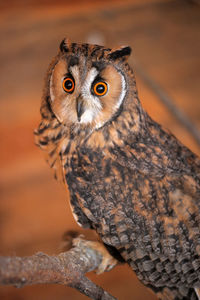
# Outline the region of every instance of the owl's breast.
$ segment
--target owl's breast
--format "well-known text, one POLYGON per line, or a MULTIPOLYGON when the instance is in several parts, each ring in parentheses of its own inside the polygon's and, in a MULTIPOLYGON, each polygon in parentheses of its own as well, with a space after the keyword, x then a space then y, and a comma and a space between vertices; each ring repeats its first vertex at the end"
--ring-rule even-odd
POLYGON ((136 173, 126 168, 122 167, 120 163, 106 156, 104 152, 99 150, 95 151, 89 148, 80 148, 69 155, 64 165, 65 179, 69 188, 71 199, 70 199, 74 214, 76 214, 76 218, 80 224, 85 223, 85 219, 80 217, 81 212, 83 214, 102 237, 106 243, 115 246, 119 246, 125 244, 130 237, 135 232, 134 240, 137 241, 137 237, 144 235, 146 230, 143 217, 139 216, 134 209, 134 201, 138 196, 138 191, 134 185, 136 173))

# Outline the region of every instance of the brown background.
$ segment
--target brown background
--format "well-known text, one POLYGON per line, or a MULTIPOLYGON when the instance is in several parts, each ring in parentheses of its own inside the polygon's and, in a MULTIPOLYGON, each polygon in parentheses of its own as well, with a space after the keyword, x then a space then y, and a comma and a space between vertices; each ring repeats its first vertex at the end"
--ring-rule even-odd
MULTIPOLYGON (((133 54, 130 63, 134 66, 133 57, 150 76, 163 87, 181 109, 186 112, 199 129, 200 125, 200 55, 200 7, 188 1, 153 0, 117 1, 76 1, 46 1, 14 0, 0 2, 0 68, 1 72, 0 81, 0 169, 0 255, 30 255, 38 251, 54 254, 60 251, 62 233, 69 229, 81 230, 74 221, 68 204, 68 194, 53 178, 50 170, 44 161, 42 153, 34 144, 33 131, 40 119, 39 110, 44 75, 51 58, 56 54, 60 41, 65 37, 70 37, 72 41, 92 42, 104 44, 110 47, 125 44, 132 46, 133 54)), ((126 266, 121 266, 108 273, 98 276, 90 274, 90 278, 102 286, 120 300, 131 299, 156 299, 153 295, 140 284, 131 270, 126 266)), ((169 129, 183 142, 195 152, 200 155, 200 150, 191 136, 183 127, 167 110, 136 72, 139 93, 142 103, 152 117, 169 129)), ((16 289, 12 287, 0 287, 0 299, 21 300, 30 299, 45 300, 88 299, 72 289, 56 285, 40 285, 16 289)))

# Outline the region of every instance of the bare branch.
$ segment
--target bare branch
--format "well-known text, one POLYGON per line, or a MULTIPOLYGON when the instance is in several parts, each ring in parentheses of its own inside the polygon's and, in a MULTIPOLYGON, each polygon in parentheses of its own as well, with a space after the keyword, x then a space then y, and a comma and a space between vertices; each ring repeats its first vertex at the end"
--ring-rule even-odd
POLYGON ((38 253, 29 257, 0 257, 0 285, 12 285, 18 287, 22 287, 26 285, 54 283, 66 285, 75 288, 79 291, 92 299, 105 300, 114 300, 115 298, 109 294, 100 287, 95 284, 83 275, 86 273, 96 269, 101 264, 102 260, 101 253, 88 246, 86 242, 77 243, 75 247, 68 251, 55 256, 50 256, 43 253, 38 253))

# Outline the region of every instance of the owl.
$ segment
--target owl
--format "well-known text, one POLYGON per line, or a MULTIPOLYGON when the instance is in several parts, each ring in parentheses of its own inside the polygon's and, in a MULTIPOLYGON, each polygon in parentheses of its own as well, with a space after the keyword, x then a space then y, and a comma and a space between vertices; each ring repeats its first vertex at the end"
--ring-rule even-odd
POLYGON ((94 229, 110 252, 120 260, 128 263, 143 284, 154 291, 160 299, 198 299, 198 289, 200 285, 200 159, 181 143, 170 133, 166 131, 147 114, 142 107, 138 96, 134 74, 127 61, 132 49, 128 46, 112 49, 96 45, 72 43, 65 38, 61 43, 59 52, 52 62, 47 73, 41 107, 41 122, 35 133, 36 143, 45 152, 50 166, 53 170, 56 178, 62 181, 70 191, 70 202, 73 214, 76 220, 82 227, 94 229))

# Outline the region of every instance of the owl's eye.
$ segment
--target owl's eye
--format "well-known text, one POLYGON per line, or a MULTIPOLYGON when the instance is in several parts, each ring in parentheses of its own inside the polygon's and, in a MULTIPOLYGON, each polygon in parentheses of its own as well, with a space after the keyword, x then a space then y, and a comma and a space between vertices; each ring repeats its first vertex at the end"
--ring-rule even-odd
POLYGON ((64 78, 62 85, 65 92, 72 93, 73 93, 75 87, 75 83, 73 79, 71 77, 68 77, 64 78))
POLYGON ((108 87, 106 83, 102 81, 98 81, 100 82, 95 83, 93 87, 93 92, 94 90, 95 95, 99 96, 103 96, 107 93, 108 87))

